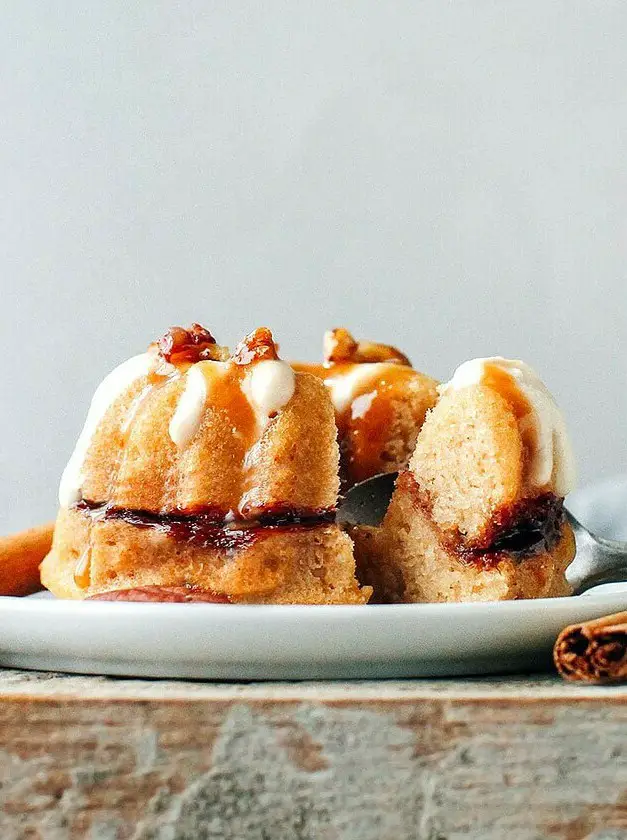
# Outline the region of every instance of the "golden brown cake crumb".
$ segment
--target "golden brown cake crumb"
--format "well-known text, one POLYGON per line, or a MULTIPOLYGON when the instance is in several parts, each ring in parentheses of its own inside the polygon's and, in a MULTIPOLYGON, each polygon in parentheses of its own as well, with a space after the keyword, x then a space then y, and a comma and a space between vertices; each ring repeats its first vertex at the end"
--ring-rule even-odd
POLYGON ((424 421, 408 470, 400 474, 389 509, 380 528, 356 528, 351 532, 355 542, 360 580, 374 587, 375 601, 449 601, 496 600, 561 596, 571 592, 564 574, 575 553, 574 537, 563 510, 564 477, 573 473, 561 417, 546 389, 523 363, 498 360, 475 360, 441 390, 443 395, 424 421), (493 374, 496 365, 509 377, 504 388, 503 378, 493 374), (551 442, 553 452, 539 449, 541 439, 551 442), (549 476, 541 484, 537 476, 549 476), (513 391, 521 388, 520 399, 513 391))
POLYGON ((337 504, 339 455, 332 403, 322 382, 307 373, 297 372, 279 359, 271 332, 263 327, 248 335, 230 358, 205 329, 195 324, 188 330, 173 328, 148 353, 123 364, 99 387, 83 433, 62 480, 59 511, 52 548, 42 565, 43 584, 60 597, 85 598, 109 591, 150 586, 193 587, 219 592, 234 601, 288 603, 366 603, 370 593, 356 584, 351 541, 330 518, 337 504))
POLYGON ((294 364, 296 370, 309 372, 322 379, 330 393, 335 409, 341 455, 342 486, 345 491, 356 483, 377 474, 394 472, 407 466, 426 413, 437 401, 436 381, 413 369, 407 357, 391 345, 356 340, 345 328, 337 328, 324 334, 324 363, 320 365, 294 364))

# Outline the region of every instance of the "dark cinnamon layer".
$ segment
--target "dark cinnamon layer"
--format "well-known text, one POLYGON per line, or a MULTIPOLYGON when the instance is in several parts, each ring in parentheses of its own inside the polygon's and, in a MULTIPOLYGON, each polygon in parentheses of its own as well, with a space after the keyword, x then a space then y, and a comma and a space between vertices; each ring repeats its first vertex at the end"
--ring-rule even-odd
POLYGON ((523 500, 507 509, 500 511, 490 524, 488 546, 469 549, 460 548, 459 552, 468 562, 478 560, 484 565, 496 564, 503 554, 522 560, 528 557, 552 551, 557 545, 561 537, 565 514, 563 506, 563 500, 550 493, 530 499, 523 500))
POLYGON ((156 530, 174 539, 205 548, 215 548, 229 553, 247 548, 255 542, 273 534, 306 530, 333 522, 335 518, 335 510, 317 509, 298 510, 282 503, 268 507, 253 521, 230 521, 221 510, 210 508, 162 513, 114 507, 107 504, 84 501, 77 504, 76 508, 96 522, 121 521, 136 527, 156 530))
MULTIPOLYGON (((478 565, 482 568, 490 568, 498 564, 505 556, 521 560, 551 551, 559 544, 565 519, 563 500, 550 492, 535 497, 521 500, 499 511, 489 524, 480 543, 471 546, 465 545, 462 538, 441 534, 442 542, 465 563, 478 565)), ((413 474, 408 470, 399 475, 397 486, 402 486, 410 495, 414 504, 431 519, 431 507, 421 491, 413 474)))

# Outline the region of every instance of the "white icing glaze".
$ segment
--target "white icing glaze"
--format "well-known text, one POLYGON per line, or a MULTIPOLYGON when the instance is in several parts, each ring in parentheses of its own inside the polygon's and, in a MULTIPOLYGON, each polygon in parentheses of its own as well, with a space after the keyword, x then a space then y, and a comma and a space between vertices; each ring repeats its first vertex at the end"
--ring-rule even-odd
POLYGON ((215 385, 226 375, 230 368, 229 363, 218 361, 206 360, 197 363, 190 367, 186 375, 186 384, 169 424, 169 435, 178 448, 183 448, 189 444, 201 425, 206 404, 211 401, 211 392, 215 385))
POLYGON ((254 364, 244 379, 242 385, 242 389, 253 407, 258 421, 262 427, 266 425, 269 418, 284 407, 292 397, 295 389, 295 373, 287 363, 279 360, 263 360, 254 364))
POLYGON ((521 430, 532 427, 535 446, 531 456, 528 479, 533 486, 541 488, 553 485, 556 495, 565 496, 574 488, 576 477, 574 457, 564 419, 553 397, 535 371, 523 361, 505 359, 501 357, 471 359, 458 367, 450 381, 438 388, 441 395, 483 382, 487 365, 496 366, 508 374, 531 408, 531 412, 520 420, 521 430))
POLYGON ((200 426, 207 397, 207 383, 203 371, 199 365, 194 365, 187 371, 185 387, 169 424, 169 435, 178 448, 185 448, 197 432, 200 426))
POLYGON ((151 353, 144 353, 127 360, 108 374, 95 391, 82 432, 79 437, 72 455, 62 475, 59 490, 59 502, 62 507, 68 507, 81 500, 83 479, 82 469, 94 432, 109 408, 115 401, 133 382, 149 373, 155 367, 156 357, 151 353))
POLYGON ((383 362, 378 363, 358 363, 347 371, 340 371, 337 375, 329 377, 324 382, 329 389, 334 408, 338 414, 342 414, 352 403, 355 398, 364 387, 379 380, 389 369, 399 367, 383 362))
POLYGON ((353 401, 351 405, 351 419, 355 420, 363 418, 369 411, 376 396, 377 391, 370 391, 370 392, 357 397, 353 401))

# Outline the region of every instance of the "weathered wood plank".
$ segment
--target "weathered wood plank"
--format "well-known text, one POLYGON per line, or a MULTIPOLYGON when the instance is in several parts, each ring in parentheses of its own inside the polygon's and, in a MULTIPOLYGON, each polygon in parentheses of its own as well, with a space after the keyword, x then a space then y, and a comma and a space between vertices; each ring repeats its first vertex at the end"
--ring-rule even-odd
POLYGON ((237 684, 180 683, 2 672, 0 676, 0 839, 35 840, 195 840, 205 838, 269 840, 405 840, 510 839, 611 840, 627 837, 627 689, 568 686, 551 677, 351 683, 237 684))

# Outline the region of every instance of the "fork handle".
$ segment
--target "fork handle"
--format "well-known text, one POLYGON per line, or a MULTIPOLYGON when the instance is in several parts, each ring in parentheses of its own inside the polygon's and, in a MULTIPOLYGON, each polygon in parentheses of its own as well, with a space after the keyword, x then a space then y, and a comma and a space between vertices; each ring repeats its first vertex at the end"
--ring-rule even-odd
POLYGON ((623 558, 621 565, 597 574, 588 576, 582 579, 574 589, 572 594, 578 595, 598 585, 609 583, 620 583, 627 582, 627 559, 623 558))
POLYGON ((569 519, 573 528, 576 544, 576 559, 573 564, 573 568, 567 576, 574 589, 574 594, 580 594, 593 587, 604 583, 627 582, 627 543, 603 539, 592 534, 586 529, 570 514, 569 519))

